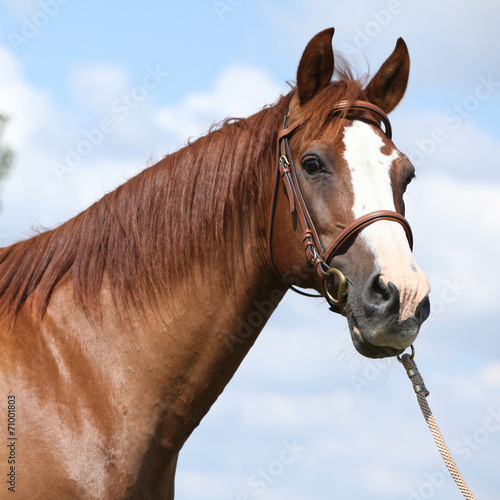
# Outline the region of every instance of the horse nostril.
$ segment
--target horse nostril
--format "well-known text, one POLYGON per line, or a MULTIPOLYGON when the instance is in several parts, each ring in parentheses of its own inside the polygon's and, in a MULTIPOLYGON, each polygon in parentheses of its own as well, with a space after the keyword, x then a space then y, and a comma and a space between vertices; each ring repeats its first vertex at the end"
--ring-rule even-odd
POLYGON ((430 313, 430 301, 428 296, 426 296, 421 302, 419 305, 420 311, 420 320, 422 324, 429 317, 430 313))
POLYGON ((363 293, 363 304, 366 316, 383 315, 399 314, 399 291, 393 282, 388 282, 387 285, 382 281, 379 273, 375 273, 371 275, 366 284, 363 293))

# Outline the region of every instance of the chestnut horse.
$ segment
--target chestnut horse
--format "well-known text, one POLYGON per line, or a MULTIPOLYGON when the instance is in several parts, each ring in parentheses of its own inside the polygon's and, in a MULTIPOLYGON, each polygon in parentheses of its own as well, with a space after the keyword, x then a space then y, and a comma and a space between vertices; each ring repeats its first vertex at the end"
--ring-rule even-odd
POLYGON ((411 255, 411 233, 404 217, 403 193, 414 174, 413 166, 391 141, 387 114, 399 103, 406 89, 410 61, 405 43, 400 38, 394 51, 366 87, 353 78, 347 66, 337 70, 334 82, 333 28, 317 34, 307 45, 297 71, 297 86, 275 103, 246 119, 228 120, 217 129, 148 168, 63 225, 0 250, 0 418, 9 423, 9 441, 0 454, 1 496, 6 497, 11 487, 19 499, 173 499, 176 460, 181 447, 226 386, 291 283, 328 295, 333 310, 346 316, 355 347, 362 354, 373 358, 397 355, 412 344, 429 312, 428 280, 411 255), (333 250, 324 250, 340 234, 344 237, 333 250), (338 296, 339 280, 345 286, 338 296))

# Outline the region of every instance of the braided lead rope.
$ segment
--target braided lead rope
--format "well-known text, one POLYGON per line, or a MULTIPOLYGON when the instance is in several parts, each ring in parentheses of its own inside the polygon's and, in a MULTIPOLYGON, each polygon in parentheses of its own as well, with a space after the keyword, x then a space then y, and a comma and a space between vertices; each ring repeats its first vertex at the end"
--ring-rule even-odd
POLYGON ((433 415, 426 398, 430 394, 425 385, 423 379, 418 369, 414 360, 414 349, 411 345, 412 354, 403 354, 400 358, 398 355, 398 360, 403 364, 413 385, 420 408, 432 434, 441 455, 451 475, 466 500, 476 500, 476 499, 460 472, 448 448, 433 415))

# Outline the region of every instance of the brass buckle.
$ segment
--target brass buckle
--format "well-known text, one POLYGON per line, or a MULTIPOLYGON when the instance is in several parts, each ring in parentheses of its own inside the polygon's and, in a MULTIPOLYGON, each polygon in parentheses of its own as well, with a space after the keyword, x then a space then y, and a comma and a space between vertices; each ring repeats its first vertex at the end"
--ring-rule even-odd
POLYGON ((330 305, 339 306, 345 303, 347 299, 348 293, 347 287, 348 285, 347 279, 343 273, 339 270, 335 268, 330 268, 325 273, 330 275, 335 274, 340 280, 338 288, 338 294, 336 299, 331 293, 328 288, 328 284, 327 280, 323 280, 323 290, 326 298, 330 305))
POLYGON ((311 256, 310 262, 312 266, 316 266, 317 263, 320 258, 318 251, 315 245, 311 243, 312 244, 308 245, 307 249, 309 249, 311 256))
POLYGON ((279 159, 280 164, 284 170, 285 171, 289 171, 290 167, 291 166, 289 161, 288 160, 287 156, 283 155, 281 155, 279 159))

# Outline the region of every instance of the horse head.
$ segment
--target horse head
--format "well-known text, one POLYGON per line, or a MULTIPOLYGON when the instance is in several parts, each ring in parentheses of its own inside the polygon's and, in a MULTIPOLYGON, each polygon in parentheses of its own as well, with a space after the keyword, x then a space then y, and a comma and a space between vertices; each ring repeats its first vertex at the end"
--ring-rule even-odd
POLYGON ((399 39, 393 52, 366 86, 341 69, 341 78, 331 82, 335 67, 331 43, 334 29, 328 29, 316 35, 308 44, 298 65, 296 89, 291 98, 283 129, 278 136, 278 172, 283 180, 288 201, 276 187, 277 208, 276 213, 277 222, 271 229, 275 267, 289 276, 299 277, 301 286, 315 289, 328 298, 333 310, 346 316, 354 345, 361 354, 375 358, 398 355, 413 343, 430 310, 428 278, 414 259, 411 248, 411 230, 404 216, 404 192, 415 174, 414 167, 405 155, 397 149, 391 138, 390 124, 387 116, 403 98, 408 81, 410 61, 405 41, 399 39), (339 278, 346 283, 337 292, 339 278), (290 239, 291 232, 298 236, 290 239))

